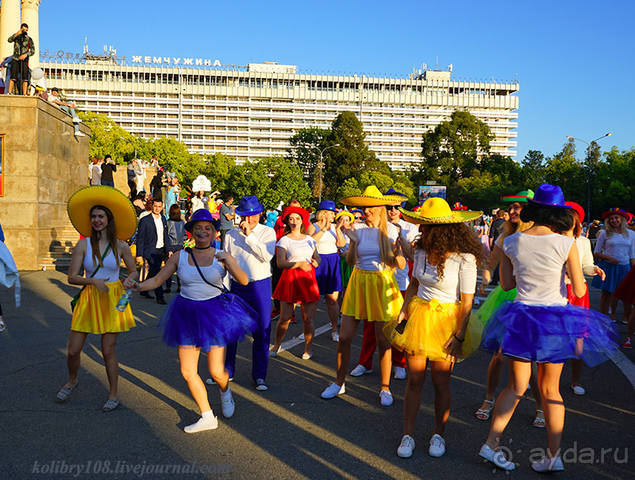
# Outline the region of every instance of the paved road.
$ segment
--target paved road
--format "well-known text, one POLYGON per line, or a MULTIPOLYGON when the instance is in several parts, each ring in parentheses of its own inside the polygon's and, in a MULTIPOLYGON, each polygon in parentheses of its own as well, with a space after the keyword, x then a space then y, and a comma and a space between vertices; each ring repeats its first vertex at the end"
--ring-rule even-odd
MULTIPOLYGON (((117 350, 120 366, 121 408, 107 415, 99 411, 107 396, 106 380, 99 349, 99 337, 92 335, 84 348, 80 384, 69 403, 61 405, 54 403, 55 394, 65 380, 65 349, 70 321, 69 300, 76 289, 67 285, 62 272, 28 272, 23 275, 23 306, 16 310, 6 289, 0 293, 8 329, 0 335, 0 478, 178 478, 218 478, 328 479, 333 478, 383 479, 388 478, 465 479, 498 478, 504 475, 478 459, 477 452, 487 434, 488 424, 475 419, 473 413, 483 398, 488 355, 481 351, 456 367, 452 382, 452 414, 445 437, 448 450, 445 456, 436 460, 426 454, 433 421, 433 388, 426 383, 415 436, 417 447, 411 460, 398 459, 395 452, 401 435, 404 381, 393 381, 394 406, 382 409, 378 401, 378 377, 376 373, 347 381, 347 395, 331 401, 320 400, 319 394, 333 375, 336 345, 327 334, 316 338, 313 360, 301 361, 302 345, 295 346, 271 361, 268 392, 257 392, 251 385, 248 341, 239 347, 236 379, 232 384, 237 412, 231 420, 221 420, 218 430, 188 436, 181 429, 198 418, 198 411, 181 377, 175 351, 162 344, 157 326, 162 308, 151 300, 135 297, 132 305, 139 326, 119 338, 117 350)), ((593 370, 585 369, 582 377, 589 394, 576 398, 567 387, 571 371, 566 367, 561 388, 567 408, 564 443, 567 470, 560 478, 631 479, 635 444, 635 413, 633 409, 633 386, 615 363, 609 362, 593 370)), ((503 440, 520 465, 513 478, 537 478, 529 467, 529 456, 547 443, 544 431, 530 427, 535 405, 530 395, 522 400, 503 440)), ((217 387, 208 386, 214 411, 221 412, 217 387)), ((624 369, 633 368, 633 351, 626 351, 620 363, 624 369)), ((317 326, 327 323, 323 304, 318 315, 317 326)), ((298 325, 292 326, 288 339, 301 333, 298 325)), ((354 344, 353 358, 358 357, 361 335, 354 344)), ((597 292, 593 292, 593 304, 597 306, 597 292)))

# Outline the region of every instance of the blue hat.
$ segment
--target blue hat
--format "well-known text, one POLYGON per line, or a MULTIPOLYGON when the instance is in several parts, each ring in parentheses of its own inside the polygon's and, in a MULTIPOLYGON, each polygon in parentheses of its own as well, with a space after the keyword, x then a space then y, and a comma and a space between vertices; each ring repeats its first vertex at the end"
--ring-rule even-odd
POLYGON ((335 202, 330 200, 322 200, 317 207, 317 211, 321 210, 325 210, 332 211, 337 213, 337 208, 336 210, 335 202))
POLYGON ((212 224, 216 230, 219 230, 220 224, 220 220, 214 219, 212 215, 208 210, 202 208, 195 211, 190 218, 190 221, 185 224, 185 230, 192 233, 192 229, 195 223, 201 221, 206 221, 212 223, 212 224))
POLYGON ((527 199, 529 203, 542 206, 560 208, 572 208, 565 204, 564 196, 560 187, 556 185, 547 184, 543 184, 534 192, 534 197, 527 199))
POLYGON ((360 209, 354 208, 356 209, 351 209, 350 212, 353 213, 361 213, 363 216, 363 211, 360 209))
POLYGON ((408 198, 406 197, 408 196, 400 192, 395 191, 393 188, 390 188, 386 193, 385 191, 384 195, 396 195, 404 197, 408 198))
POLYGON ((246 216, 250 216, 262 213, 264 210, 264 205, 259 202, 256 196, 245 196, 240 199, 239 205, 235 208, 235 213, 242 217, 246 216))

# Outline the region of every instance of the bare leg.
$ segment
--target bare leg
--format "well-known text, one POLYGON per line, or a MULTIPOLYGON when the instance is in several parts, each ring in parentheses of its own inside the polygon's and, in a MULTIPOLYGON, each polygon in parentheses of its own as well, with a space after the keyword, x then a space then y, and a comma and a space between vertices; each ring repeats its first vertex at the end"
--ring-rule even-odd
POLYGON ((12 78, 10 81, 9 79, 9 85, 8 90, 9 94, 13 94, 15 87, 15 82, 12 78))
MULTIPOLYGON (((488 368, 486 387, 486 395, 485 400, 492 402, 494 399, 496 390, 500 381, 501 373, 503 365, 503 360, 501 352, 496 352, 492 357, 489 363, 488 368)), ((480 408, 482 410, 488 410, 492 405, 488 402, 483 402, 480 408)))
POLYGON ((616 297, 611 294, 609 302, 610 306, 610 310, 611 314, 610 313, 610 318, 615 321, 617 319, 618 301, 617 297, 616 297))
POLYGON ((101 349, 104 360, 107 375, 109 383, 109 399, 118 399, 118 363, 115 351, 117 333, 106 333, 101 336, 101 349))
POLYGON ((68 387, 72 387, 77 381, 78 373, 80 365, 81 352, 87 336, 88 334, 83 332, 79 332, 71 330, 69 337, 67 351, 67 366, 69 375, 68 380, 65 386, 68 387))
POLYGON ((509 383, 497 398, 486 444, 492 449, 496 449, 500 442, 500 438, 513 414, 518 404, 520 399, 525 393, 531 374, 531 362, 522 360, 508 359, 509 373, 509 383))
POLYGON ((377 348, 380 364, 381 390, 389 391, 392 365, 392 353, 390 344, 383 332, 384 322, 374 322, 375 333, 377 344, 377 348))
POLYGON ((548 439, 549 457, 560 456, 561 439, 564 425, 565 407, 561 396, 559 390, 560 377, 564 364, 554 364, 544 363, 538 365, 538 382, 543 402, 548 439))
POLYGON ((213 346, 208 353, 208 367, 211 376, 222 392, 227 391, 229 380, 229 375, 225 367, 225 360, 226 348, 219 346, 213 346))
POLYGON ((312 302, 304 305, 304 309, 305 315, 303 315, 303 331, 305 339, 305 353, 310 354, 312 350, 312 342, 314 334, 314 324, 313 322, 317 307, 317 302, 312 302))
POLYGON ((277 325, 276 332, 275 342, 272 351, 277 352, 287 331, 289 327, 290 322, 293 315, 293 304, 281 301, 280 304, 280 317, 277 325))
POLYGON ((181 369, 181 373, 186 382, 193 397, 198 406, 201 413, 212 410, 209 402, 206 388, 198 373, 198 361, 200 353, 200 349, 192 346, 178 346, 178 352, 181 369))
POLYGON ((450 381, 453 365, 450 361, 433 361, 431 364, 431 376, 435 391, 435 426, 434 433, 443 436, 450 412, 451 395, 450 392, 450 381))
POLYGON ((601 296, 600 307, 600 312, 606 315, 608 315, 609 311, 609 307, 610 297, 611 296, 610 292, 606 291, 607 290, 602 290, 601 296))
POLYGON ((325 297, 329 319, 330 319, 332 332, 337 333, 337 323, 340 311, 338 300, 339 292, 335 292, 330 294, 326 294, 325 297))
POLYGON ((572 380, 571 385, 573 386, 580 385, 580 375, 582 367, 582 360, 578 359, 572 359, 571 362, 572 376, 572 380))
POLYGON ((532 369, 531 376, 529 380, 529 384, 531 387, 532 391, 536 404, 536 410, 542 410, 542 404, 537 378, 537 371, 536 364, 532 362, 532 369))
POLYGON ((407 384, 404 399, 404 429, 403 434, 413 436, 416 419, 420 406, 422 387, 424 383, 426 375, 426 366, 427 360, 425 356, 416 356, 406 355, 408 375, 407 376, 407 384))
POLYGON ((349 366, 351 345, 360 321, 350 316, 343 315, 340 330, 340 337, 337 349, 337 362, 336 383, 340 386, 344 384, 347 371, 349 366))
POLYGON ((29 95, 28 84, 28 82, 24 81, 22 83, 22 95, 29 95))
POLYGON ((628 322, 631 316, 632 310, 632 304, 627 302, 622 302, 624 307, 624 314, 623 318, 625 322, 628 322))

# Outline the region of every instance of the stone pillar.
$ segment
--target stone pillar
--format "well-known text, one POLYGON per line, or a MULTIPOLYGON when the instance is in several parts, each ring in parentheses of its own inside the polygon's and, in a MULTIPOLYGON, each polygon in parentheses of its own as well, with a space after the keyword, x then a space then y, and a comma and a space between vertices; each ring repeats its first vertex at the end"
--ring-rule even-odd
POLYGON ((40 53, 39 30, 39 10, 40 0, 22 0, 22 19, 21 23, 26 23, 29 27, 28 35, 32 38, 35 48, 35 54, 29 58, 29 66, 31 69, 39 67, 40 64, 39 59, 40 53))
POLYGON ((13 44, 6 40, 20 29, 21 20, 20 9, 20 0, 2 0, 0 15, 0 59, 13 55, 13 44))

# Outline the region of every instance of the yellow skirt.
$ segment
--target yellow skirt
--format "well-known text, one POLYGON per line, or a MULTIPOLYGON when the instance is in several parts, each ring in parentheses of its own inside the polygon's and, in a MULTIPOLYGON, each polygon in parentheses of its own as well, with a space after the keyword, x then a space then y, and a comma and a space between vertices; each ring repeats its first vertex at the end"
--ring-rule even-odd
MULTIPOLYGON (((408 307, 408 320, 402 335, 394 330, 397 324, 396 318, 384 327, 384 333, 394 347, 411 355, 424 356, 433 361, 446 360, 447 352, 444 347, 458 328, 459 318, 458 318, 460 303, 440 303, 435 299, 427 301, 416 296, 411 301, 408 307)), ((482 328, 478 322, 469 322, 465 338, 462 344, 462 354, 458 360, 464 359, 477 349, 480 343, 482 328)))
POLYGON ((343 315, 351 316, 359 320, 367 320, 371 322, 386 322, 397 318, 403 304, 403 299, 392 270, 371 271, 354 268, 345 293, 341 311, 343 315))
POLYGON ((134 320, 130 305, 127 306, 124 312, 120 312, 115 308, 121 296, 125 291, 120 280, 106 284, 109 288, 108 292, 102 292, 93 285, 87 285, 83 291, 73 311, 71 329, 75 331, 98 334, 124 332, 135 326, 134 320))

